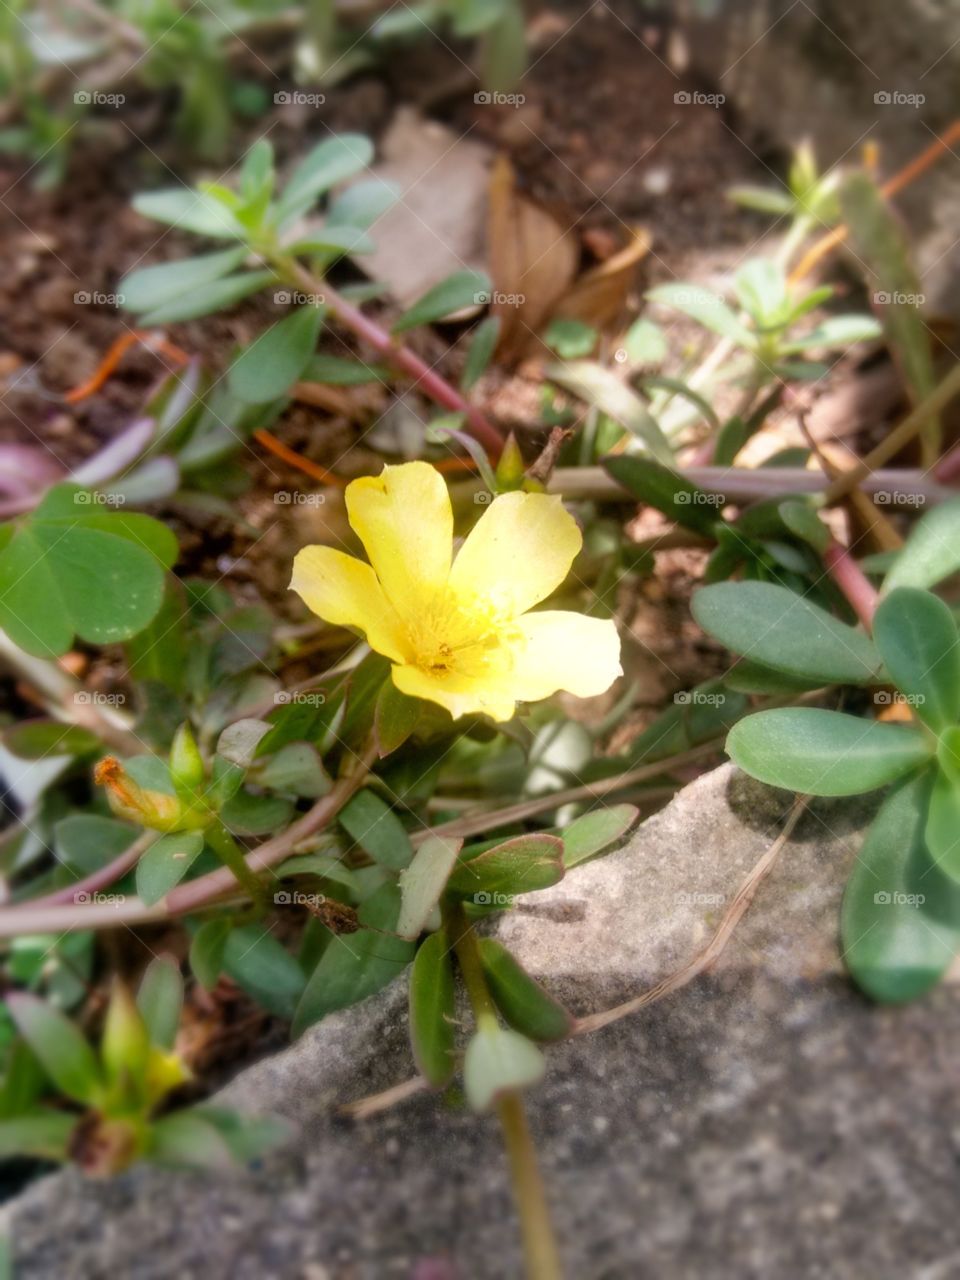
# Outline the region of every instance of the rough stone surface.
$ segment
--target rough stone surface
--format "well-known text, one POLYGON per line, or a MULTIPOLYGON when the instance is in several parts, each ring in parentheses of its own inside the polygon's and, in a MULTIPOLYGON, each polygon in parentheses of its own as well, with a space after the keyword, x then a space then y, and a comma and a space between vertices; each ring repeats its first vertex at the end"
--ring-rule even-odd
MULTIPOLYGON (((838 896, 874 804, 827 802, 804 818, 714 971, 673 996, 590 1037, 579 1037, 550 1051, 548 1080, 529 1100, 570 1280, 771 1280, 949 1280, 960 1273, 960 1216, 956 1212, 959 1124, 956 1098, 960 997, 949 983, 923 1003, 901 1010, 871 1008, 843 980, 835 943, 838 896)), ((291 1049, 247 1070, 225 1093, 235 1104, 287 1114, 296 1125, 293 1142, 257 1169, 217 1179, 140 1169, 105 1185, 56 1174, 34 1185, 6 1208, 21 1280, 155 1278, 346 1280, 502 1280, 522 1274, 497 1128, 422 1095, 360 1124, 337 1117, 334 1105, 397 1083, 411 1073, 401 982, 355 1011, 331 1017, 291 1049)), ((551 892, 530 897, 503 925, 503 936, 579 1014, 605 1007, 670 973, 708 938, 726 900, 770 844, 790 800, 724 767, 692 784, 615 853, 578 869, 551 892)))
MULTIPOLYGON (((960 70, 960 0, 909 0, 881 4, 874 0, 717 0, 709 20, 694 20, 687 27, 694 65, 734 110, 733 128, 744 143, 761 155, 770 144, 791 149, 804 137, 812 139, 823 168, 845 159, 856 161, 863 141, 870 136, 881 144, 883 172, 888 174, 927 147, 957 116, 956 84, 960 70)), ((960 265, 955 214, 960 192, 960 176, 955 147, 937 165, 895 201, 908 218, 929 311, 956 315, 960 265)))

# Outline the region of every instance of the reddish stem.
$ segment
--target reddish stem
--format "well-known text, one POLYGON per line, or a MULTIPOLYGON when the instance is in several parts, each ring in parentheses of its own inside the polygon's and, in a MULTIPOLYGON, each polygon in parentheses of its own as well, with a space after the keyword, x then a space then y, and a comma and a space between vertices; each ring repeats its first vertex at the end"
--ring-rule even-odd
POLYGON ((868 632, 872 629, 873 616, 878 603, 878 593, 848 550, 837 542, 832 541, 824 553, 823 560, 828 573, 847 599, 868 632))
POLYGON ((298 286, 308 293, 321 294, 324 301, 339 321, 393 364, 411 376, 416 386, 437 403, 451 411, 464 414, 472 434, 481 442, 494 459, 498 458, 504 443, 503 435, 477 408, 473 406, 440 374, 428 366, 422 358, 398 341, 387 331, 324 282, 317 281, 298 264, 294 264, 293 270, 298 286))

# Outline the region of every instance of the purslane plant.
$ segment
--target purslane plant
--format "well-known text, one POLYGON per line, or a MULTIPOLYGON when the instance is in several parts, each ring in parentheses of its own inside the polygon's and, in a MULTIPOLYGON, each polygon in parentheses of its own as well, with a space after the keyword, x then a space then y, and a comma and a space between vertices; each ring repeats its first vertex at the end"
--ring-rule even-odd
POLYGON ((700 624, 746 660, 744 687, 769 688, 779 680, 794 689, 829 684, 860 685, 874 690, 874 705, 895 710, 897 721, 880 720, 824 709, 801 707, 773 709, 742 718, 729 733, 726 750, 742 769, 766 783, 813 795, 844 797, 892 785, 854 865, 844 898, 841 931, 845 962, 859 986, 879 1000, 905 1002, 937 983, 960 948, 960 639, 954 614, 929 588, 958 569, 960 502, 952 501, 925 514, 890 569, 872 619, 872 632, 841 622, 793 591, 770 583, 727 583, 704 588, 694 597, 693 611, 700 624))

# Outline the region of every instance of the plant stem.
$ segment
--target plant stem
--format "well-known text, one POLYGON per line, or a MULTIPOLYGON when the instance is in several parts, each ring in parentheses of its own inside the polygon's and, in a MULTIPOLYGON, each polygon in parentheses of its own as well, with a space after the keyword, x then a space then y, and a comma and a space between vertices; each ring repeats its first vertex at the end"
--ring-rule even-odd
POLYGON ((496 460, 505 444, 502 434, 478 409, 470 404, 453 385, 415 353, 332 288, 327 281, 314 276, 295 260, 284 258, 275 263, 276 268, 294 285, 308 294, 320 296, 338 320, 393 364, 411 376, 416 386, 445 409, 464 414, 471 432, 496 460))
POLYGON ((224 865, 232 873, 236 880, 244 889, 258 908, 264 909, 266 905, 266 898, 263 884, 248 866, 243 851, 223 824, 218 819, 209 826, 205 833, 206 840, 224 865))
MULTIPOLYGON (((513 1089, 503 1094, 495 1104, 509 1160, 513 1193, 520 1220, 527 1280, 560 1280, 562 1273, 544 1185, 521 1093, 513 1089)), ((495 1006, 486 983, 474 930, 457 904, 445 909, 448 935, 454 939, 454 947, 477 1024, 496 1020, 495 1006)))
POLYGON ((823 560, 828 573, 854 610, 867 631, 871 631, 874 614, 878 603, 878 593, 847 548, 832 540, 824 552, 823 560))

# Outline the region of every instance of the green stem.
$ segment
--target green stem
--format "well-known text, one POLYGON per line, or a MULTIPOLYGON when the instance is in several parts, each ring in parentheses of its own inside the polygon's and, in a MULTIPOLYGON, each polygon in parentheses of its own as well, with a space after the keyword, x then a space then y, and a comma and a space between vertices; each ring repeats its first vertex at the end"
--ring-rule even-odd
POLYGON ((206 840, 224 865, 232 872, 236 879, 258 907, 262 909, 267 906, 264 885, 249 867, 243 851, 220 821, 215 821, 205 832, 206 840))
MULTIPOLYGON (((561 1280, 562 1272, 544 1184, 521 1093, 515 1090, 503 1094, 495 1105, 510 1165, 512 1188, 520 1220, 527 1280, 561 1280)), ((457 904, 445 909, 448 936, 454 940, 454 947, 477 1023, 496 1021, 496 1008, 486 983, 475 932, 457 904)))

